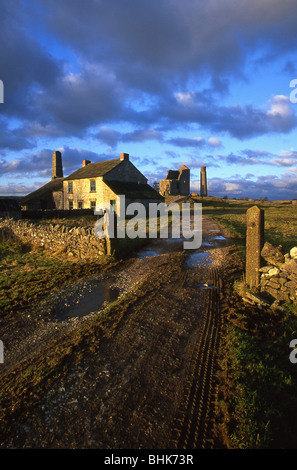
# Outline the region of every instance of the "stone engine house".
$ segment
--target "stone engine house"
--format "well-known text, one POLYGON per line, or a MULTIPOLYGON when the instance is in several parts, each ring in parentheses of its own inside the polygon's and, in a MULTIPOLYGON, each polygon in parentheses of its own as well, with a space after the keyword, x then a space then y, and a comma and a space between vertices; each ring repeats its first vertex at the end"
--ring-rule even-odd
POLYGON ((179 195, 188 196, 190 193, 190 169, 184 165, 178 169, 180 170, 168 170, 165 180, 159 181, 159 193, 163 196, 175 195, 179 195))

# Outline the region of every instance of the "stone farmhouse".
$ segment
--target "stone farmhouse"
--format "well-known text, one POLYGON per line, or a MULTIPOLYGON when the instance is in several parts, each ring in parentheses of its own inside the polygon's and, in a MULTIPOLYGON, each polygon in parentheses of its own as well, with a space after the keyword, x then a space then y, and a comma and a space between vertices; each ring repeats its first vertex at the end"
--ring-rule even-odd
POLYGON ((165 180, 159 181, 159 192, 162 196, 179 195, 188 196, 190 193, 190 169, 184 165, 178 169, 180 170, 168 170, 165 180))
POLYGON ((117 196, 124 195, 125 197, 126 206, 132 202, 141 202, 147 207, 150 202, 163 202, 163 197, 148 184, 147 179, 134 165, 129 158, 129 154, 121 153, 120 158, 110 160, 92 163, 87 160, 83 160, 82 167, 66 177, 63 177, 62 158, 61 152, 57 151, 53 153, 52 170, 52 180, 37 190, 24 197, 20 202, 23 210, 36 210, 57 209, 61 210, 84 209, 94 209, 104 203, 110 203, 117 210, 116 206, 117 196))

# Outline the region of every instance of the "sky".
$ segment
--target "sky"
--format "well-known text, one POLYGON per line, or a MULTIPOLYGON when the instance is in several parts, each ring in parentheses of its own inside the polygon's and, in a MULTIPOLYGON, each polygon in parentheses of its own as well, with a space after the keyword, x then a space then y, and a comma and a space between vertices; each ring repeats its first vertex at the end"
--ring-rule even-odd
POLYGON ((82 160, 100 161, 119 157, 122 152, 130 154, 130 160, 147 177, 150 184, 165 178, 168 170, 187 165, 191 171, 191 190, 199 193, 201 165, 207 167, 208 195, 220 197, 267 198, 271 200, 297 199, 297 12, 295 0, 42 0, 0 0, 0 79, 3 86, 0 90, 0 195, 23 196, 40 187, 51 179, 51 162, 53 150, 62 151, 64 177, 82 166, 82 160))

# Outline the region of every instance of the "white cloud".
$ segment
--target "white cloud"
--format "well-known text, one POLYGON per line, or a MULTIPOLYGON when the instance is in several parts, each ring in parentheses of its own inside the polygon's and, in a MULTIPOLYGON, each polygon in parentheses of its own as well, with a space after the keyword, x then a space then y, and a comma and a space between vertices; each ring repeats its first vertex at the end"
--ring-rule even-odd
POLYGON ((208 140, 209 144, 214 147, 220 147, 222 145, 220 140, 214 137, 210 137, 208 140))
POLYGON ((187 91, 189 92, 183 92, 175 93, 174 95, 176 99, 176 100, 180 105, 189 107, 195 105, 195 101, 196 93, 192 91, 187 91))

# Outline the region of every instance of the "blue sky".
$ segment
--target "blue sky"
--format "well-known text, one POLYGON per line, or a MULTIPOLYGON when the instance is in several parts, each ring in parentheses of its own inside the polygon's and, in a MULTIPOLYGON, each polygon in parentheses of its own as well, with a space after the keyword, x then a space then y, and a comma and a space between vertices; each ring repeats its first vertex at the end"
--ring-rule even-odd
POLYGON ((297 198, 297 104, 290 101, 290 82, 297 77, 297 60, 296 5, 293 0, 86 0, 15 0, 11 2, 0 0, 0 78, 4 85, 4 103, 0 103, 0 195, 26 195, 51 179, 51 155, 54 150, 62 150, 65 177, 80 167, 83 159, 95 161, 118 158, 121 152, 129 153, 131 161, 147 176, 150 184, 166 177, 167 169, 177 169, 184 163, 191 169, 191 190, 199 190, 200 166, 207 166, 209 194, 214 196, 243 197, 267 197, 271 200, 297 198))

